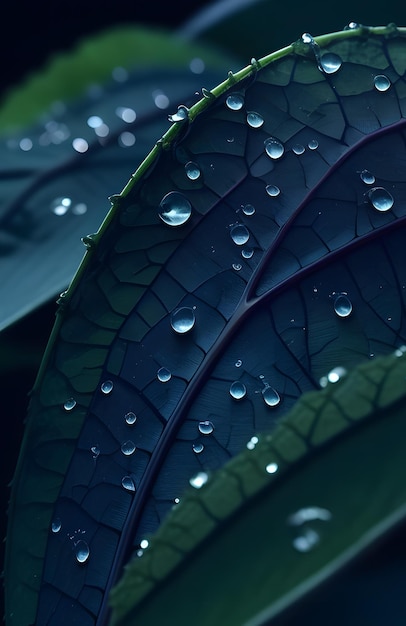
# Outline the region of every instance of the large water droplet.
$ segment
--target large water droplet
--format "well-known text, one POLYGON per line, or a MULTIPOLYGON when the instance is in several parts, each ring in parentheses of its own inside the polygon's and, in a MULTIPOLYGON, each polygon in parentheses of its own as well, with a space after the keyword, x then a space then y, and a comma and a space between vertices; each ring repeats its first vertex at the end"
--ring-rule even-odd
POLYGON ((250 216, 254 214, 255 212, 255 207, 251 204, 246 204, 242 209, 244 214, 248 216, 250 216))
POLYGON ((249 231, 244 225, 238 224, 231 228, 230 233, 232 239, 238 246, 243 245, 248 242, 249 236, 249 231))
POLYGON ((64 409, 69 412, 70 411, 75 407, 77 403, 76 402, 74 399, 75 398, 70 398, 66 400, 63 406, 64 409))
POLYGON ((164 223, 170 226, 178 226, 182 225, 190 218, 192 211, 191 205, 188 199, 181 193, 172 191, 165 195, 160 204, 160 209, 159 216, 164 223))
POLYGON ((135 485, 133 479, 129 476, 124 476, 122 479, 121 483, 124 489, 125 489, 128 491, 134 492, 135 490, 135 485))
POLYGON ((292 147, 292 151, 297 155, 300 155, 304 153, 305 151, 305 147, 301 144, 296 144, 292 147))
POLYGON ((342 318, 347 317, 351 314, 352 310, 352 304, 350 300, 346 294, 340 294, 335 296, 334 303, 334 310, 337 315, 342 318))
POLYGON ((125 456, 129 456, 133 454, 135 452, 136 448, 136 447, 133 441, 130 440, 124 441, 121 446, 121 451, 125 456))
POLYGON ((246 393, 246 389, 245 384, 239 381, 234 381, 230 386, 229 392, 232 398, 236 400, 240 400, 245 397, 246 393))
POLYGON ((280 193, 280 188, 275 185, 267 185, 266 187, 266 191, 269 196, 273 197, 277 197, 280 193))
POLYGON ((208 474, 205 472, 199 472, 189 480, 190 485, 195 488, 198 489, 202 487, 208 480, 208 474))
POLYGON ((326 53, 321 56, 320 61, 320 65, 322 70, 327 74, 332 74, 338 71, 342 64, 342 60, 337 54, 333 53, 326 53))
POLYGON ((304 529, 303 534, 295 538, 292 543, 293 547, 299 552, 305 553, 311 551, 319 542, 320 538, 318 533, 312 529, 308 528, 309 529, 304 529))
POLYGON ((185 170, 187 177, 191 180, 196 180, 200 177, 201 173, 199 166, 195 163, 191 161, 189 161, 189 162, 185 164, 185 170))
POLYGON ((226 104, 228 108, 234 111, 238 111, 239 110, 243 107, 244 103, 244 98, 242 94, 237 93, 233 93, 228 96, 226 100, 226 104))
POLYGON ((377 90, 381 92, 385 92, 386 91, 390 88, 391 84, 390 80, 384 75, 380 74, 375 76, 374 81, 374 85, 377 90))
POLYGON ((276 473, 277 472, 279 467, 277 463, 276 462, 272 462, 268 464, 265 469, 267 473, 272 474, 276 473))
POLYGON ((318 148, 319 144, 317 140, 315 139, 313 139, 308 142, 308 148, 311 150, 316 150, 318 148))
POLYGON ((271 407, 275 407, 279 404, 281 400, 280 396, 276 390, 270 386, 266 386, 262 391, 263 398, 267 406, 271 407))
POLYGON ((212 433, 214 430, 214 426, 212 422, 208 420, 203 421, 199 422, 198 427, 199 432, 204 435, 208 435, 212 433))
POLYGON ((51 204, 51 210, 55 215, 60 216, 65 215, 69 209, 72 203, 71 199, 67 197, 59 197, 54 200, 51 204))
POLYGON ((375 183, 375 177, 372 173, 365 169, 360 172, 360 177, 362 181, 366 184, 370 185, 375 183))
POLYGON ((253 128, 259 128, 264 124, 264 120, 262 116, 258 113, 253 111, 251 111, 247 113, 247 124, 253 128))
POLYGON ((190 307, 181 307, 173 312, 171 316, 171 325, 174 331, 179 334, 183 334, 189 332, 193 327, 195 323, 195 315, 194 310, 190 307))
POLYGON ((241 254, 244 259, 249 259, 253 257, 254 251, 252 248, 244 248, 241 253, 241 254))
POLYGON ((192 446, 193 452, 197 454, 200 454, 204 449, 204 445, 201 443, 194 443, 192 446))
POLYGON ((186 120, 188 116, 188 110, 186 106, 182 105, 181 104, 178 108, 177 112, 173 114, 168 116, 170 122, 177 122, 186 120))
POLYGON ((300 509, 288 517, 287 521, 289 525, 294 526, 299 526, 307 522, 317 520, 326 521, 330 521, 332 517, 331 512, 327 509, 316 506, 309 507, 305 507, 300 509))
POLYGON ((159 381, 164 383, 168 382, 171 378, 171 373, 167 368, 163 367, 162 367, 158 370, 157 375, 157 377, 159 381))
POLYGON ((107 395, 111 393, 113 389, 114 386, 112 381, 111 380, 107 380, 102 383, 100 388, 103 394, 107 395))
POLYGON ((128 425, 132 425, 136 422, 137 418, 136 414, 133 412, 128 412, 125 416, 125 420, 128 425))
POLYGON ((385 188, 381 187, 373 187, 367 194, 368 198, 372 205, 375 209, 381 212, 387 211, 391 209, 394 203, 394 198, 385 188))
POLYGON ((275 138, 271 137, 264 141, 266 154, 271 158, 275 160, 280 158, 284 153, 284 147, 282 143, 275 138))
POLYGON ((75 553, 76 559, 80 564, 85 563, 88 559, 90 554, 90 550, 88 545, 86 541, 82 540, 79 540, 75 545, 75 553))
POLYGON ((57 533, 60 531, 62 526, 60 518, 55 518, 52 523, 51 526, 51 530, 53 533, 57 533))

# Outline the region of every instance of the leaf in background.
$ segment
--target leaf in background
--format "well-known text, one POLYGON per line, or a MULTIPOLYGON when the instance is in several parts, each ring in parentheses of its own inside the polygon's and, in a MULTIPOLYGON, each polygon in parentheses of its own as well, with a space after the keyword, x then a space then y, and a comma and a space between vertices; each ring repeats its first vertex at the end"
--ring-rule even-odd
MULTIPOLYGON (((111 596, 113 607, 112 626, 171 624, 188 626, 192 614, 194 626, 211 626, 215 624, 260 626, 267 623, 294 602, 341 569, 406 516, 406 489, 404 481, 405 401, 406 356, 399 349, 396 354, 363 364, 346 377, 322 390, 305 394, 270 436, 252 438, 246 449, 212 476, 199 490, 191 489, 169 515, 147 546, 131 563, 111 596)), ((344 623, 351 623, 351 614, 344 623)))
POLYGON ((45 73, 31 79, 25 87, 10 95, 0 114, 0 127, 5 134, 7 128, 13 129, 0 140, 1 167, 0 175, 0 278, 2 293, 0 309, 0 331, 59 293, 68 285, 83 255, 82 237, 95 231, 108 210, 108 195, 121 189, 132 171, 150 149, 154 141, 167 127, 167 108, 191 96, 207 80, 214 85, 223 74, 227 60, 203 47, 181 43, 172 36, 133 28, 125 28, 94 39, 80 47, 74 55, 58 57, 45 73), (38 115, 42 107, 53 101, 53 106, 40 122, 30 128, 13 128, 38 115), (54 102, 59 92, 59 97, 72 98, 74 94, 83 94, 77 102, 54 102), (115 63, 131 62, 131 72, 115 63), (92 80, 107 80, 105 85, 89 84, 92 80), (211 69, 203 74, 204 58, 211 69), (86 78, 89 91, 83 95, 86 78))
POLYGON ((403 315, 406 279, 404 238, 406 202, 404 116, 405 31, 400 28, 354 29, 314 40, 308 34, 295 45, 231 76, 188 111, 181 107, 173 119, 179 119, 152 152, 115 202, 64 299, 32 398, 28 425, 12 494, 7 563, 8 624, 47 626, 107 624, 106 592, 121 574, 122 566, 145 537, 158 527, 193 475, 215 469, 241 450, 256 431, 270 431, 303 393, 342 376, 343 370, 375 355, 388 353, 406 341, 403 315))

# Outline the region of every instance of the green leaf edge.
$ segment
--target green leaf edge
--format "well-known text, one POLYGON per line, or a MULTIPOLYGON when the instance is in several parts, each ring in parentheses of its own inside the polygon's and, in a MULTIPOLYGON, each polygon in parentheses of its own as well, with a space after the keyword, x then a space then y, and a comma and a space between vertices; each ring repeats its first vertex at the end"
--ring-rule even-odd
MULTIPOLYGON (((357 430, 357 426, 370 422, 381 412, 392 408, 403 416, 406 397, 404 382, 406 378, 406 346, 389 355, 363 363, 336 383, 330 383, 326 388, 304 394, 280 423, 271 435, 259 435, 257 444, 237 455, 212 475, 199 490, 189 489, 149 540, 149 545, 141 557, 135 558, 126 566, 122 579, 111 591, 110 602, 112 609, 111 626, 132 626, 137 607, 152 594, 154 605, 159 604, 159 584, 176 576, 177 568, 182 566, 183 558, 192 559, 196 549, 207 543, 219 525, 232 521, 237 512, 244 509, 266 490, 272 503, 272 488, 283 486, 283 481, 288 473, 301 472, 320 450, 331 450, 331 446, 357 430), (270 474, 264 469, 270 464, 276 464, 278 470, 270 474), (311 446, 306 445, 305 438, 312 431, 311 446), (158 598, 153 595, 158 590, 158 598)), ((403 504, 387 514, 383 505, 382 518, 379 523, 371 527, 338 556, 290 591, 246 622, 243 626, 261 626, 352 559, 406 516, 406 494, 403 494, 403 504)), ((386 412, 381 418, 386 422, 388 416, 386 412)))

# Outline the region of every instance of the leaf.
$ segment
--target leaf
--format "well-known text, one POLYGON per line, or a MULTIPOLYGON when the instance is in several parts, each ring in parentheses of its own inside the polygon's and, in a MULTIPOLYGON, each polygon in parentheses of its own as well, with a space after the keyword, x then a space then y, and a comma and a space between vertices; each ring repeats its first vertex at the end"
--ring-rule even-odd
POLYGON ((23 122, 24 106, 31 118, 58 93, 67 98, 82 92, 85 80, 106 79, 106 69, 111 78, 104 87, 93 84, 79 100, 65 104, 60 101, 35 125, 4 136, 0 143, 2 166, 0 174, 0 278, 3 296, 0 317, 0 331, 45 302, 56 297, 69 283, 83 255, 84 249, 80 239, 98 228, 109 207, 107 196, 124 186, 128 176, 150 149, 152 141, 167 128, 167 107, 173 107, 181 99, 189 99, 195 90, 201 87, 202 76, 189 70, 189 64, 198 54, 207 60, 209 70, 204 74, 204 80, 217 82, 222 74, 215 70, 215 60, 224 69, 226 60, 200 46, 181 44, 173 37, 139 29, 125 28, 84 43, 75 54, 57 58, 45 73, 34 78, 6 102, 0 115, 0 127, 23 122), (114 64, 129 58, 133 52, 131 71, 114 64), (124 42, 120 54, 113 54, 112 49, 118 40, 124 42), (157 59, 161 54, 162 66, 157 66, 157 59), (149 45, 151 52, 150 59, 145 55, 149 45), (88 58, 94 61, 88 70, 88 58), (61 81, 67 87, 60 91, 61 81), (109 64, 105 63, 106 55, 110 57, 109 64), (104 74, 100 64, 105 62, 104 74))
POLYGON ((108 617, 106 595, 133 550, 158 526, 195 473, 213 471, 241 450, 257 431, 271 431, 304 392, 318 388, 369 357, 388 353, 405 342, 404 314, 405 254, 403 242, 406 204, 403 80, 406 63, 404 29, 355 29, 313 40, 311 36, 232 75, 189 110, 181 106, 171 127, 119 195, 64 298, 31 401, 27 430, 12 493, 7 560, 7 614, 10 625, 106 624, 108 617))
POLYGON ((401 350, 396 354, 360 366, 348 376, 320 391, 306 393, 270 435, 251 440, 245 450, 216 472, 198 491, 191 489, 170 513, 140 557, 133 560, 110 597, 114 610, 111 623, 115 626, 151 625, 161 623, 188 625, 192 614, 195 626, 218 624, 256 626, 266 624, 293 602, 341 569, 406 515, 406 492, 404 481, 405 390, 406 358, 401 350))

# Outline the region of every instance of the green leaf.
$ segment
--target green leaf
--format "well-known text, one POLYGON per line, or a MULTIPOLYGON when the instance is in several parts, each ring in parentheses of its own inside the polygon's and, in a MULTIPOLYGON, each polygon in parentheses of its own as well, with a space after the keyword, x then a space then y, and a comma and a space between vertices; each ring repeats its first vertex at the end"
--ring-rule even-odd
POLYGON ((141 555, 130 563, 122 580, 111 594, 113 613, 111 624, 115 626, 153 625, 163 623, 187 626, 193 616, 194 625, 259 626, 265 624, 293 602, 331 576, 406 516, 406 489, 404 481, 406 378, 406 357, 399 349, 396 354, 364 364, 339 381, 318 392, 305 394, 272 434, 252 439, 248 445, 251 449, 240 454, 211 476, 199 490, 191 489, 174 508, 141 555))

